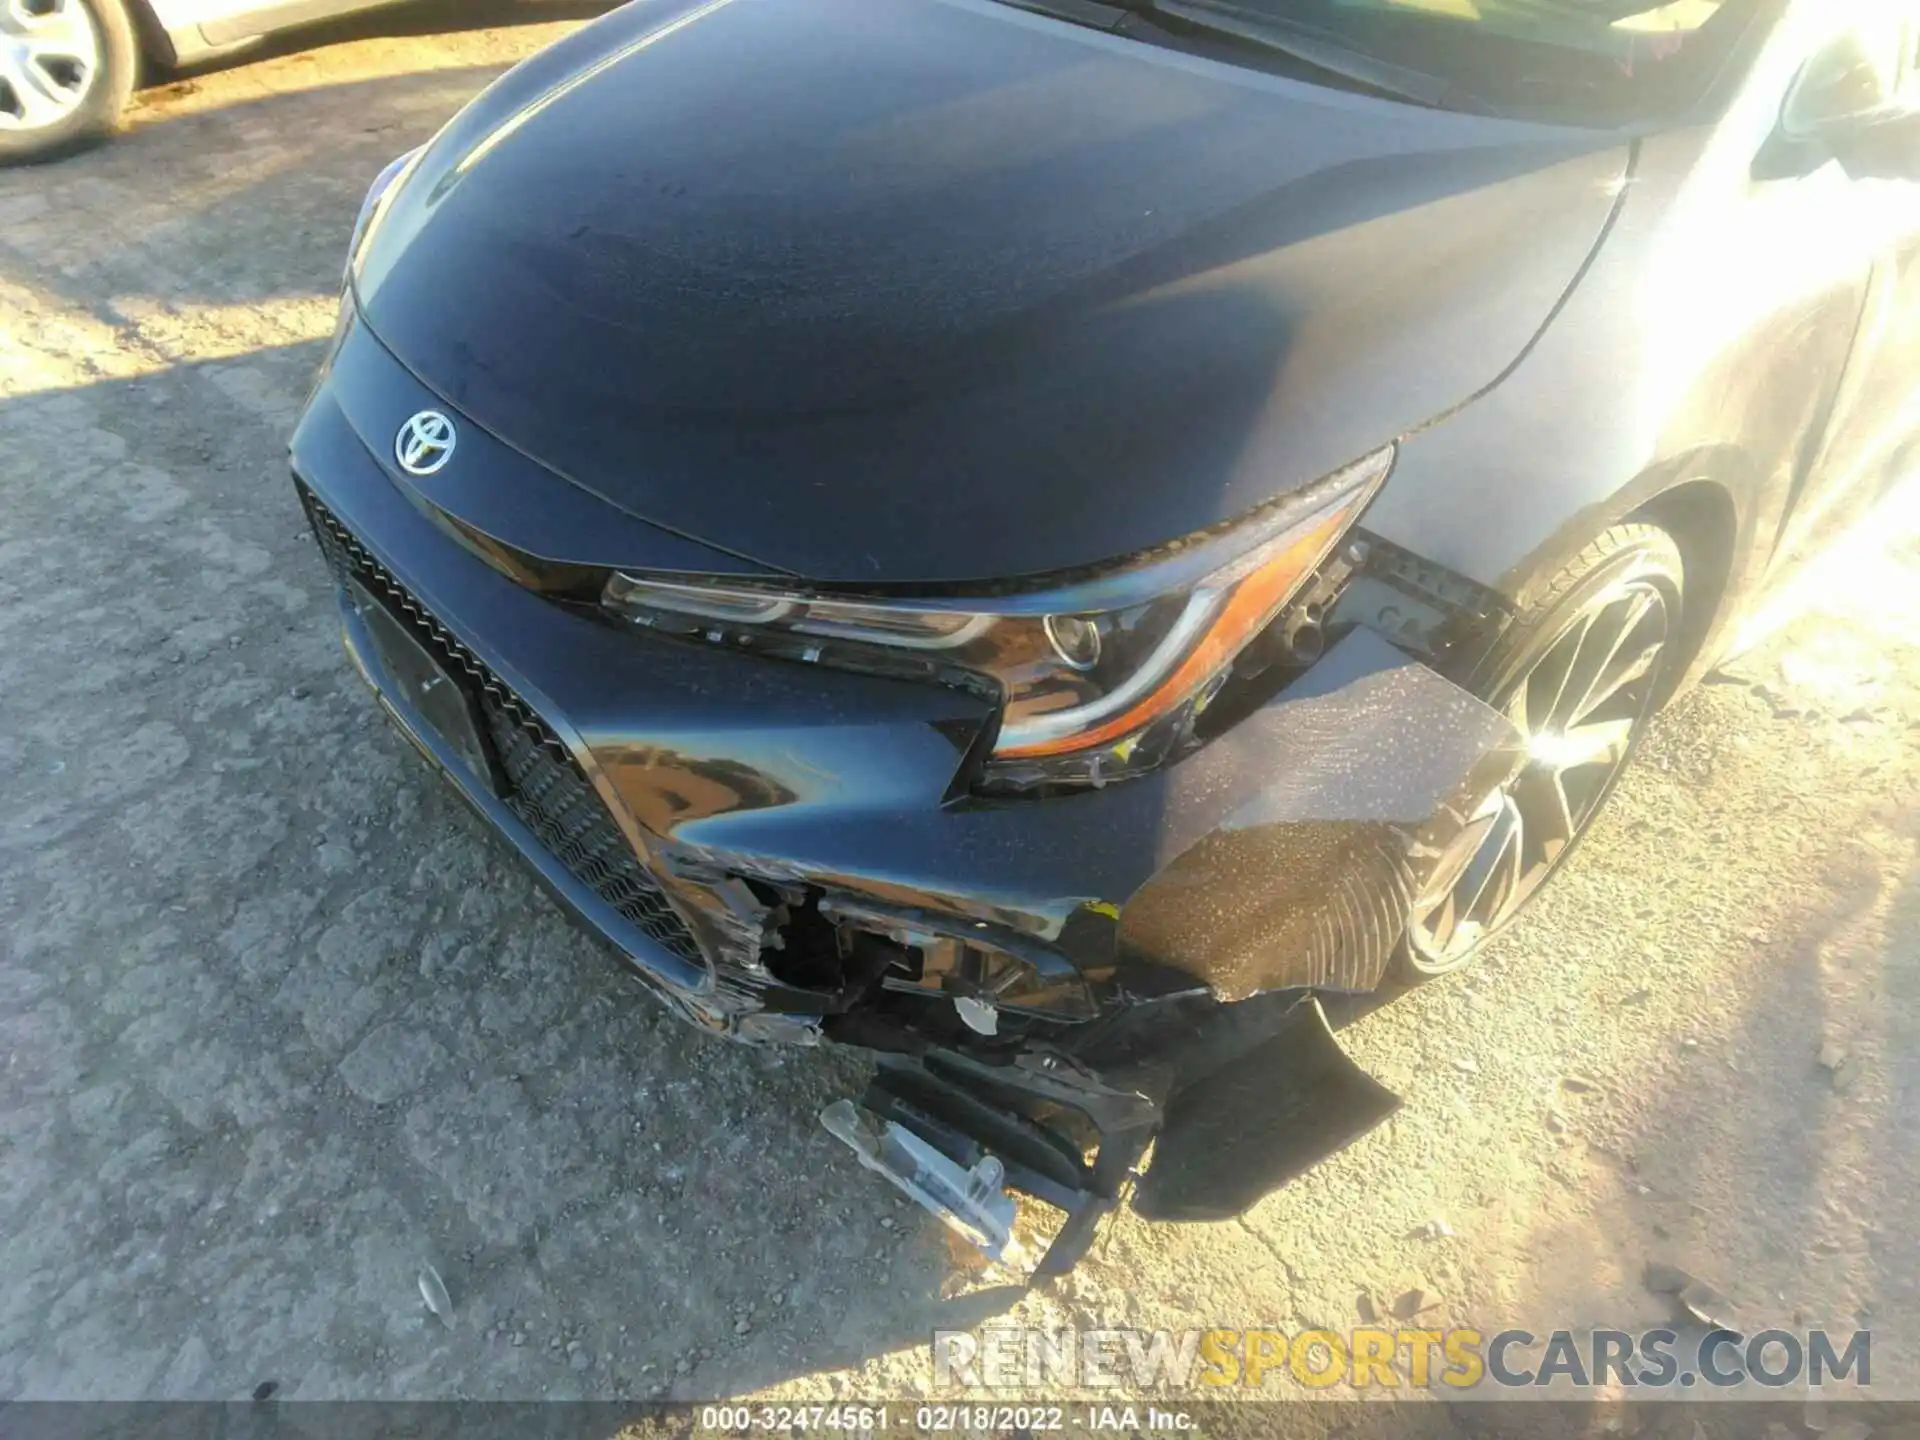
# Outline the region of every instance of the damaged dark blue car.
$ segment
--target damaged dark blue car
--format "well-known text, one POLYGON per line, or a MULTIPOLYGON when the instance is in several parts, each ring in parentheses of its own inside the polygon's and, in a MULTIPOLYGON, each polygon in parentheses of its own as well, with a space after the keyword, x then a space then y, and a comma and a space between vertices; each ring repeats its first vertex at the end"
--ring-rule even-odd
POLYGON ((1456 968, 1511 920, 1576 846, 1660 705, 1711 663, 1760 591, 1876 498, 1907 464, 1920 329, 1920 132, 1913 105, 1920 8, 1906 0, 1489 0, 1434 6, 1387 0, 641 0, 514 69, 373 187, 356 229, 339 331, 291 449, 299 493, 339 588, 349 651, 399 727, 656 994, 698 1025, 746 1041, 857 1045, 880 1057, 869 1092, 822 1117, 870 1165, 996 1255, 1010 1245, 1013 1189, 1067 1214, 1040 1271, 1070 1266, 1121 1195, 1156 1219, 1227 1217, 1382 1118, 1395 1102, 1339 1050, 1318 998, 1372 994, 1456 968))

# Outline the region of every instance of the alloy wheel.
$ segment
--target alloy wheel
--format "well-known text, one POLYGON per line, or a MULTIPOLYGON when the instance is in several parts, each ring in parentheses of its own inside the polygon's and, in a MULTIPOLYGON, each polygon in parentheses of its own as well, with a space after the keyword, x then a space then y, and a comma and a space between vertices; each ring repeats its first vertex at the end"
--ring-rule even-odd
POLYGON ((33 131, 48 129, 67 119, 85 103, 103 68, 103 46, 99 29, 88 7, 79 0, 0 0, 0 130, 33 131))
POLYGON ((1450 970, 1512 919, 1564 858, 1598 810, 1624 767, 1638 733, 1652 711, 1672 618, 1666 590, 1654 580, 1634 576, 1595 597, 1495 702, 1526 741, 1526 764, 1509 783, 1489 796, 1442 855, 1415 901, 1410 938, 1424 970, 1450 970))

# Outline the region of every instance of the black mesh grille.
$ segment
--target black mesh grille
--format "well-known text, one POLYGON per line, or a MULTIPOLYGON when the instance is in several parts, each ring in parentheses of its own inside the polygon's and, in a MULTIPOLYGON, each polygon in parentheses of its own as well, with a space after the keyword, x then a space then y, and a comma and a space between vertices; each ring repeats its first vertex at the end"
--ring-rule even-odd
POLYGON ((654 880, 641 865, 576 760, 550 726, 465 645, 455 637, 303 486, 300 491, 325 560, 338 578, 355 580, 379 598, 476 698, 487 736, 508 782, 502 800, 571 873, 650 940, 686 959, 700 961, 699 947, 654 880))

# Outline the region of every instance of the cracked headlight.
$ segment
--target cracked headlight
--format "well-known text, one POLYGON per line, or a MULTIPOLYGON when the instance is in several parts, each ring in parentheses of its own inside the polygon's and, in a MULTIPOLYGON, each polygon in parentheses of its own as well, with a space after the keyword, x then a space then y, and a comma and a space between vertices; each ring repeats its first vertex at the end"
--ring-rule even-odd
POLYGON ((776 588, 621 573, 607 581, 602 603, 621 616, 659 630, 836 667, 960 683, 988 692, 1001 702, 1001 720, 983 778, 991 788, 1027 789, 1080 784, 1095 786, 1153 768, 1179 747, 1243 650, 1272 623, 1357 519, 1392 467, 1390 447, 1241 519, 1136 557, 1048 582, 912 593, 776 588))

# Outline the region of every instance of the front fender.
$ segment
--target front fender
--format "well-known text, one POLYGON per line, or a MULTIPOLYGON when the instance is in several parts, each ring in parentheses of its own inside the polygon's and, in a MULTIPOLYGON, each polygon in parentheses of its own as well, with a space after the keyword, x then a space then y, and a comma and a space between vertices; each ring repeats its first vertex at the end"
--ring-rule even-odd
POLYGON ((1723 129, 1671 133, 1645 143, 1618 220, 1586 276, 1532 350, 1499 385, 1462 410, 1404 441, 1394 479, 1366 517, 1371 531, 1525 605, 1534 588, 1597 534, 1676 485, 1708 478, 1725 490, 1734 513, 1733 560, 1727 595, 1736 599, 1756 575, 1794 488, 1824 429, 1848 361, 1870 265, 1845 260, 1796 275, 1762 227, 1746 260, 1729 261, 1716 252, 1738 226, 1803 213, 1813 198, 1751 185, 1740 157, 1749 137, 1723 129))

